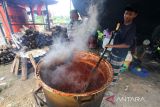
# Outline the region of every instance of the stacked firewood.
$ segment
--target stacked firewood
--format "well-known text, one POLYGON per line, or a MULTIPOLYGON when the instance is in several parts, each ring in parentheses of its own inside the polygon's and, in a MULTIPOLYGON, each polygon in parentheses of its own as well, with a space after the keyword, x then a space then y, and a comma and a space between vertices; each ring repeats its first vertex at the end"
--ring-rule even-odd
POLYGON ((45 34, 40 33, 37 31, 31 30, 33 29, 29 29, 25 31, 25 35, 23 35, 21 39, 22 43, 22 45, 27 47, 28 49, 32 49, 43 48, 44 46, 48 46, 52 44, 52 36, 45 34))
POLYGON ((39 34, 36 39, 36 43, 38 48, 43 48, 44 46, 48 46, 52 45, 53 40, 52 36, 45 34, 39 34))
POLYGON ((12 47, 10 46, 5 45, 1 45, 0 48, 0 64, 6 64, 14 60, 15 54, 13 51, 12 47))

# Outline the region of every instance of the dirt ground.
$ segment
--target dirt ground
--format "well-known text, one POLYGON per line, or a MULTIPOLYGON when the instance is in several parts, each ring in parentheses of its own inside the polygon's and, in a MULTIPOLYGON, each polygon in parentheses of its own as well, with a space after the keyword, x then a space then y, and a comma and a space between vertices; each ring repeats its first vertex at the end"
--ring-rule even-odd
MULTIPOLYGON (((160 74, 156 72, 152 72, 148 78, 141 78, 136 76, 132 74, 128 71, 127 71, 122 74, 121 74, 119 82, 114 86, 110 86, 106 92, 105 96, 102 102, 101 107, 159 107, 160 105, 160 74), (140 98, 137 102, 136 98, 140 98)), ((11 64, 3 66, 1 64, 0 69, 0 107, 36 107, 35 105, 35 101, 33 96, 33 92, 36 88, 36 84, 34 76, 34 73, 31 73, 26 81, 21 81, 20 77, 21 76, 17 77, 11 73, 10 72, 11 64)))

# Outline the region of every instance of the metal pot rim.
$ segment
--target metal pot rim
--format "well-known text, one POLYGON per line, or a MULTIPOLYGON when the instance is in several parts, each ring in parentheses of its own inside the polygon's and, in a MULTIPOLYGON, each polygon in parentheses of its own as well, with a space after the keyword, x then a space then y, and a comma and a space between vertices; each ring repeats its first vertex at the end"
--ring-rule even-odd
MULTIPOLYGON (((86 96, 96 94, 106 89, 109 85, 109 83, 111 83, 113 79, 114 78, 109 78, 108 80, 110 81, 108 81, 100 88, 93 91, 83 93, 77 94, 79 93, 68 93, 54 89, 55 88, 52 88, 46 84, 44 83, 46 82, 43 82, 40 76, 39 69, 38 69, 41 62, 42 64, 42 60, 40 60, 37 65, 36 70, 36 78, 37 78, 39 82, 42 87, 42 88, 46 89, 51 92, 55 92, 57 94, 65 96, 71 96, 75 97, 82 96, 86 96)), ((113 71, 111 64, 107 61, 105 60, 102 61, 105 62, 107 66, 110 66, 107 68, 111 69, 109 71, 111 74, 112 76, 113 74, 112 70, 113 71)), ((92 54, 96 56, 98 56, 96 54, 89 52, 86 53, 92 54)), ((87 52, 83 51, 79 53, 85 52, 85 53, 87 52)))

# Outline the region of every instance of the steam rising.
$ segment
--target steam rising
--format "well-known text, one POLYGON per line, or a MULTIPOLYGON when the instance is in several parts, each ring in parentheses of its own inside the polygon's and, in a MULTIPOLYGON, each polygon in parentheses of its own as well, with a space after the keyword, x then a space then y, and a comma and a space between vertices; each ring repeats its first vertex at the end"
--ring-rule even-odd
MULTIPOLYGON (((54 44, 52 48, 53 48, 44 59, 44 63, 46 64, 46 67, 51 65, 52 63, 54 66, 56 65, 56 69, 51 72, 48 70, 50 74, 47 74, 47 77, 45 76, 46 79, 50 78, 52 79, 48 82, 51 82, 52 85, 59 87, 65 87, 65 86, 66 81, 68 85, 72 85, 68 87, 70 87, 70 89, 64 89, 67 90, 72 90, 72 92, 83 92, 84 90, 84 86, 89 83, 86 82, 88 82, 87 79, 85 80, 79 81, 81 77, 86 77, 85 76, 81 71, 71 70, 74 72, 68 72, 67 67, 71 65, 69 64, 72 64, 70 60, 72 57, 75 51, 78 51, 87 50, 87 44, 89 36, 93 35, 95 32, 97 28, 98 23, 97 18, 98 14, 97 7, 96 5, 91 5, 88 11, 88 17, 83 20, 82 24, 77 27, 77 29, 72 32, 73 41, 69 42, 70 43, 63 42, 62 44, 61 39, 62 38, 57 39, 56 43, 54 44), (69 59, 69 63, 62 65, 57 66, 55 62, 60 62, 60 63, 65 61, 69 59), (77 91, 76 89, 75 87, 77 87, 77 91), (80 89, 81 87, 81 91, 80 89)), ((87 68, 87 67, 84 68, 88 69, 87 72, 90 73, 90 71, 91 67, 87 68)), ((83 70, 84 65, 80 65, 83 66, 81 67, 83 70)), ((43 74, 45 74, 44 71, 43 74)), ((79 70, 81 69, 76 69, 79 70)), ((51 83, 46 83, 49 84, 51 83)), ((55 86, 54 88, 56 88, 55 86)), ((45 71, 46 73, 46 70, 45 71)))
POLYGON ((51 79, 52 86, 53 85, 54 85, 53 87, 64 91, 69 92, 69 91, 72 92, 81 92, 81 91, 84 86, 82 85, 86 82, 84 81, 83 80, 82 82, 81 77, 84 77, 84 74, 81 73, 76 71, 67 71, 67 70, 69 66, 70 65, 60 65, 62 66, 58 66, 56 70, 53 72, 52 71, 52 76, 56 76, 55 77, 51 79))
POLYGON ((52 62, 50 61, 63 60, 69 58, 73 53, 75 50, 78 51, 87 50, 87 44, 89 36, 90 36, 96 31, 97 25, 98 24, 97 21, 97 16, 98 14, 97 9, 95 5, 94 5, 90 7, 88 13, 88 20, 86 17, 83 21, 82 24, 77 27, 77 29, 72 32, 73 41, 68 44, 69 43, 62 43, 59 38, 53 46, 53 48, 51 52, 46 56, 44 60, 45 60, 46 64, 48 64, 52 62))

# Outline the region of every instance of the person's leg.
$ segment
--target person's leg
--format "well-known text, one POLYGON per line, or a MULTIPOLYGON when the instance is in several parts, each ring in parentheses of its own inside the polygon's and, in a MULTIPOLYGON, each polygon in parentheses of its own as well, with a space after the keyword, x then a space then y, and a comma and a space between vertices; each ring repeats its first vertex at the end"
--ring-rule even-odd
POLYGON ((124 60, 124 58, 117 57, 117 56, 111 53, 110 60, 110 62, 113 68, 113 79, 112 83, 116 83, 118 81, 121 68, 123 64, 124 60))

